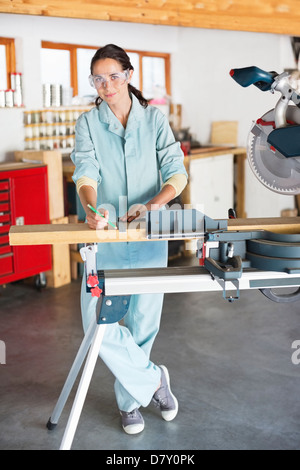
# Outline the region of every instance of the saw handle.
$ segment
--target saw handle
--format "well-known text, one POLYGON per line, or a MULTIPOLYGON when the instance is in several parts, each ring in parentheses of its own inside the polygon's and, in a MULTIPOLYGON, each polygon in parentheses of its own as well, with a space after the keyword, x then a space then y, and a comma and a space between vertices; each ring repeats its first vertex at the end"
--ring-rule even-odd
POLYGON ((247 87, 253 84, 263 91, 269 91, 274 80, 274 77, 278 75, 276 72, 268 72, 261 69, 255 66, 248 67, 235 69, 230 70, 230 75, 240 86, 247 87))

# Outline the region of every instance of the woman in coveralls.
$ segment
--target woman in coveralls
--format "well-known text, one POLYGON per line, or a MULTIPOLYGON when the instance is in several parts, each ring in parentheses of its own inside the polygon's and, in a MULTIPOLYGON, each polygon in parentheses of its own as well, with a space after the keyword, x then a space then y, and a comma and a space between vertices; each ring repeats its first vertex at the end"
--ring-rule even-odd
MULTIPOLYGON (((183 163, 183 155, 179 144, 175 140, 167 119, 157 108, 150 106, 140 92, 129 83, 134 71, 126 51, 110 43, 96 52, 91 62, 90 84, 96 88, 98 95, 95 107, 80 116, 76 124, 75 148, 71 157, 75 165, 74 180, 90 229, 101 229, 105 228, 109 219, 113 221, 121 217, 129 223, 142 213, 141 206, 146 210, 161 208, 181 193, 187 182, 187 176, 183 163), (88 208, 87 204, 98 208, 106 218, 100 217, 88 208)), ((99 355, 115 376, 115 393, 124 431, 129 434, 135 434, 144 430, 144 420, 139 410, 141 406, 146 407, 152 401, 160 408, 162 416, 167 422, 174 419, 178 411, 178 403, 170 388, 170 381, 167 367, 155 365, 150 359, 150 352, 159 328, 164 294, 131 295, 130 305, 122 327, 117 323, 107 325, 99 355)), ((97 262, 98 269, 117 269, 163 267, 167 265, 167 241, 153 242, 98 243, 97 262)), ((81 306, 84 331, 94 318, 97 298, 86 293, 85 275, 83 277, 81 296, 81 306)))

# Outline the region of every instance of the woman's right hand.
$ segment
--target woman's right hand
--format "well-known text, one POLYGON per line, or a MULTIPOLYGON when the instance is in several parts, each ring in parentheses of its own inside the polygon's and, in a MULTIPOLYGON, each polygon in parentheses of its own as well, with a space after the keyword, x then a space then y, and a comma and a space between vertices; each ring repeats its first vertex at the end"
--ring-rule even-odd
POLYGON ((104 218, 87 208, 86 217, 87 223, 89 227, 90 228, 96 230, 100 229, 104 229, 108 224, 109 210, 99 209, 99 213, 103 214, 104 218))

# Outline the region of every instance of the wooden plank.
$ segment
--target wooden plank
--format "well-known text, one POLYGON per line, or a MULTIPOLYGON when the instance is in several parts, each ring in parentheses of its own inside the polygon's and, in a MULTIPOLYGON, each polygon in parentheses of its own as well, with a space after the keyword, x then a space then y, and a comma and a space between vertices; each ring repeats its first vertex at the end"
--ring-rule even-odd
POLYGON ((33 168, 43 166, 45 166, 45 164, 37 162, 36 163, 14 162, 1 162, 0 165, 0 171, 7 171, 33 168))
MULTIPOLYGON (((130 228, 124 233, 119 232, 119 230, 108 229, 95 231, 91 229, 85 224, 63 224, 51 225, 46 224, 44 225, 35 225, 11 226, 9 233, 9 239, 10 245, 31 245, 54 244, 93 243, 118 242, 143 241, 154 241, 146 239, 146 232, 144 227, 138 229, 130 228)), ((242 219, 228 219, 228 231, 245 230, 267 230, 278 233, 300 233, 300 217, 290 217, 286 218, 264 218, 242 219)), ((186 240, 186 237, 181 238, 186 240)))
POLYGON ((297 194, 295 198, 296 200, 296 206, 298 210, 298 215, 300 215, 300 194, 298 194, 298 196, 297 194))
MULTIPOLYGON (((52 270, 46 272, 47 286, 56 288, 70 283, 71 281, 70 251, 68 243, 64 244, 53 244, 52 249, 52 270)), ((63 217, 51 221, 52 224, 68 224, 68 217, 63 217)))
POLYGON ((11 245, 32 245, 55 244, 61 244, 88 243, 140 241, 145 241, 145 229, 138 230, 130 229, 126 233, 121 233, 117 230, 112 229, 96 230, 89 229, 88 224, 63 224, 51 225, 46 224, 44 225, 35 225, 11 226, 9 234, 9 241, 11 245))
POLYGON ((0 12, 9 13, 72 18, 92 19, 108 21, 115 21, 203 28, 271 33, 295 35, 299 35, 300 12, 298 0, 243 0, 141 0, 137 1, 127 0, 73 0, 71 9, 70 2, 65 0, 10 0, 0 0, 0 12))
POLYGON ((217 145, 229 145, 236 146, 238 139, 238 121, 213 121, 211 125, 211 136, 210 143, 217 145))
POLYGON ((208 146, 206 147, 201 148, 197 149, 194 149, 193 153, 192 153, 184 158, 186 159, 190 159, 191 160, 193 159, 204 158, 222 156, 226 154, 239 155, 246 155, 246 148, 242 147, 236 147, 224 146, 218 147, 212 146, 208 146))
POLYGON ((245 172, 245 164, 247 157, 246 150, 239 153, 234 154, 234 163, 236 167, 235 186, 235 204, 236 216, 239 218, 247 218, 247 214, 245 210, 245 179, 246 181, 245 172))
POLYGON ((228 220, 228 231, 233 231, 237 230, 241 231, 245 230, 249 230, 253 231, 258 230, 264 230, 271 231, 275 233, 283 233, 296 234, 300 233, 300 217, 288 217, 284 218, 281 217, 277 218, 256 218, 244 219, 240 218, 228 220))

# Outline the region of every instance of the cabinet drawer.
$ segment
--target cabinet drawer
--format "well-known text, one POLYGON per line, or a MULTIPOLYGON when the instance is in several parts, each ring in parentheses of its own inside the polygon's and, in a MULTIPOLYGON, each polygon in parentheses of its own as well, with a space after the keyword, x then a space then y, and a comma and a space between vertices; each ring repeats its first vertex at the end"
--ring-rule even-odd
POLYGON ((2 215, 0 211, 0 224, 5 222, 9 222, 10 220, 10 215, 9 213, 3 214, 2 215))
POLYGON ((7 202, 0 202, 0 215, 4 212, 9 212, 10 210, 10 204, 7 202))
POLYGON ((4 233, 8 233, 10 228, 10 224, 8 223, 0 223, 0 234, 4 233))
POLYGON ((10 253, 12 252, 12 248, 9 243, 9 237, 8 233, 6 233, 2 235, 0 233, 0 255, 4 255, 6 253, 10 253))
POLYGON ((10 245, 9 244, 9 236, 7 232, 6 234, 0 235, 0 255, 13 252, 12 251, 12 249, 10 245))
POLYGON ((13 258, 12 253, 8 253, 10 254, 0 255, 0 276, 3 276, 9 274, 13 272, 13 258))
POLYGON ((9 189, 9 181, 7 180, 0 180, 0 191, 8 191, 9 189))
POLYGON ((6 254, 8 253, 12 253, 12 247, 9 245, 0 245, 0 255, 6 254))
POLYGON ((3 234, 5 235, 0 235, 0 245, 7 244, 9 244, 9 235, 7 234, 3 234))
POLYGON ((0 202, 7 201, 9 201, 9 193, 5 191, 4 192, 0 192, 0 202))

